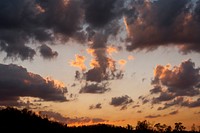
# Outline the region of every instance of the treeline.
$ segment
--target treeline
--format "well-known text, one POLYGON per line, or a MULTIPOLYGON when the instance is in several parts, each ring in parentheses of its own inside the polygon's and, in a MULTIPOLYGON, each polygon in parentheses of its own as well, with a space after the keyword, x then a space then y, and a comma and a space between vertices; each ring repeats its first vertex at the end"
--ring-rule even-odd
POLYGON ((158 123, 153 125, 147 121, 146 120, 142 121, 138 121, 137 125, 134 127, 130 125, 127 125, 127 127, 116 126, 112 125, 104 124, 99 124, 87 126, 69 127, 65 124, 49 120, 47 117, 44 118, 40 116, 29 110, 25 109, 20 110, 16 108, 11 107, 7 107, 0 110, 0 129, 7 132, 34 132, 49 131, 59 133, 165 133, 176 132, 195 133, 199 132, 199 128, 198 130, 194 124, 190 131, 185 131, 185 128, 181 122, 175 123, 175 126, 173 130, 171 126, 169 126, 162 124, 158 123))

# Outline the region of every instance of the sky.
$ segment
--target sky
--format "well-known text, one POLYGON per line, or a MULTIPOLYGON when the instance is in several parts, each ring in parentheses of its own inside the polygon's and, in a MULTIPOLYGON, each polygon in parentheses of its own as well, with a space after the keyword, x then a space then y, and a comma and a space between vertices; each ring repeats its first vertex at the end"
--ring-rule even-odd
POLYGON ((200 55, 200 0, 55 0, 0 0, 0 99, 0 107, 11 106, 21 108, 27 108, 34 111, 43 116, 48 115, 49 118, 70 125, 85 125, 101 123, 119 125, 123 126, 129 124, 136 125, 138 121, 147 120, 153 123, 161 123, 173 126, 175 122, 182 122, 189 131, 192 124, 200 125, 200 63, 199 59, 200 55))

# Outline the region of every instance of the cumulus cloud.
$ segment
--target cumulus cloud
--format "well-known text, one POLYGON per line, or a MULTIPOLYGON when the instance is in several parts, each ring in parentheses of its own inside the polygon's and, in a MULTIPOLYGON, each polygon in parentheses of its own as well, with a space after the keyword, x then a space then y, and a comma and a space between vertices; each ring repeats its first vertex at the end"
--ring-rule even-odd
MULTIPOLYGON (((39 45, 49 42, 56 44, 57 41, 66 42, 70 40, 75 40, 81 43, 85 43, 92 42, 92 45, 88 44, 88 46, 96 51, 106 47, 108 44, 109 37, 120 35, 119 32, 125 26, 128 33, 126 41, 127 43, 127 50, 131 51, 138 49, 143 49, 150 50, 155 49, 160 46, 176 45, 184 54, 193 51, 200 52, 199 44, 200 42, 199 36, 200 30, 200 21, 199 17, 200 1, 187 0, 183 0, 180 2, 177 0, 164 0, 150 1, 142 0, 138 1, 106 0, 56 0, 58 1, 50 0, 47 1, 43 0, 1 0, 0 5, 5 8, 0 8, 0 16, 1 20, 0 25, 0 50, 6 52, 8 58, 19 58, 23 60, 32 59, 36 54, 36 50, 31 45, 34 43, 39 45)), ((105 60, 104 52, 100 56, 98 52, 95 52, 98 61, 105 60)), ((56 55, 53 51, 47 50, 51 53, 47 55, 56 55)), ((100 63, 101 68, 105 65, 100 63)))
POLYGON ((0 77, 0 93, 1 105, 6 105, 7 103, 11 103, 16 104, 20 97, 34 97, 42 99, 45 101, 56 101, 63 102, 67 100, 65 96, 63 95, 67 92, 67 88, 62 84, 55 80, 47 79, 45 79, 39 75, 27 71, 27 69, 23 68, 23 67, 12 64, 7 65, 1 64, 0 65, 0 75, 5 75, 0 77))
MULTIPOLYGON (((128 28, 130 34, 126 41, 131 43, 127 45, 127 50, 131 50, 142 49, 151 50, 155 49, 160 46, 174 45, 178 46, 183 53, 187 53, 193 51, 199 52, 200 50, 199 44, 200 40, 198 36, 200 32, 200 27, 199 11, 200 5, 200 1, 198 0, 196 4, 191 0, 182 0, 180 3, 179 0, 167 0, 147 1, 143 0, 139 2, 133 2, 132 6, 136 8, 137 16, 131 23, 128 23, 128 28)), ((132 17, 127 17, 130 18, 132 17)))
POLYGON ((101 109, 102 108, 102 104, 101 103, 97 103, 99 104, 89 106, 90 111, 91 110, 96 109, 101 109))
POLYGON ((115 107, 121 107, 121 110, 123 110, 127 108, 127 106, 131 104, 132 102, 133 104, 133 102, 132 98, 127 95, 123 95, 125 96, 117 97, 113 97, 111 100, 110 105, 114 106, 115 107))
POLYGON ((0 25, 0 50, 6 52, 8 57, 20 58, 21 60, 32 59, 36 53, 35 49, 26 44, 30 44, 34 41, 39 43, 52 41, 58 38, 61 38, 61 36, 65 36, 65 39, 74 36, 79 32, 80 28, 80 22, 82 14, 80 7, 79 1, 75 1, 71 0, 65 5, 64 0, 52 1, 54 0, 46 1, 40 0, 36 1, 30 0, 1 0, 0 5, 5 8, 0 8, 0 16, 1 20, 0 25))
MULTIPOLYGON (((181 66, 176 66, 171 69, 169 65, 165 66, 158 65, 155 69, 154 72, 154 79, 152 80, 152 84, 155 85, 159 86, 163 86, 167 87, 167 93, 172 93, 172 95, 179 96, 195 96, 199 94, 199 89, 198 85, 200 84, 200 77, 199 68, 195 68, 195 63, 193 62, 189 59, 189 60, 184 61, 179 65, 181 66)), ((164 91, 163 93, 165 93, 164 91)))
POLYGON ((99 123, 106 122, 109 120, 105 120, 100 118, 96 118, 82 117, 77 117, 73 118, 67 117, 64 116, 59 113, 51 111, 41 111, 38 113, 42 116, 46 116, 50 119, 53 120, 66 124, 80 124, 95 123, 99 123))
POLYGON ((160 65, 157 66, 154 71, 154 77, 152 81, 152 85, 155 87, 149 91, 153 97, 151 100, 148 96, 139 98, 143 100, 148 99, 153 103, 151 104, 156 104, 163 103, 164 105, 163 107, 159 107, 158 110, 163 110, 175 105, 188 107, 190 108, 199 106, 199 99, 200 89, 199 91, 200 77, 199 68, 195 68, 195 63, 190 59, 185 61, 184 61, 178 66, 174 66, 172 69, 170 65, 168 65, 164 66, 160 65))
POLYGON ((110 88, 108 88, 108 83, 107 82, 105 83, 85 83, 87 84, 83 87, 81 89, 79 92, 80 93, 89 93, 98 94, 102 94, 110 90, 110 88))
POLYGON ((52 51, 52 49, 48 46, 45 44, 44 44, 39 47, 41 56, 46 59, 49 59, 54 58, 58 56, 58 53, 56 51, 52 51))

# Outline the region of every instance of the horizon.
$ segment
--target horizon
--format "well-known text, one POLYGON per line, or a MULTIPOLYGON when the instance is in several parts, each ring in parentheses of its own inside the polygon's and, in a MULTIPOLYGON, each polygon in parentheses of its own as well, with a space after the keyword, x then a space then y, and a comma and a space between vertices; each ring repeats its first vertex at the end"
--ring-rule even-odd
POLYGON ((4 0, 0 0, 0 8, 0 55, 0 107, 9 106, 21 108, 27 108, 39 113, 48 115, 52 119, 72 125, 83 124, 83 125, 101 123, 125 126, 128 124, 132 125, 136 125, 138 121, 146 120, 153 123, 159 123, 174 126, 174 122, 181 122, 186 126, 186 130, 190 130, 192 125, 200 126, 200 59, 200 0, 90 0, 4 0))

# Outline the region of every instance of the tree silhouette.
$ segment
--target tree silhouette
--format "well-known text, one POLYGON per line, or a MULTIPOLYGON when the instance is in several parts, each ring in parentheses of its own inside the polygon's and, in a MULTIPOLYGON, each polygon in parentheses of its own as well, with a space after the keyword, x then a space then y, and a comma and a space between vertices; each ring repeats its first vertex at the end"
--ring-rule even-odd
POLYGON ((181 122, 177 122, 179 123, 175 123, 175 126, 174 131, 176 132, 180 132, 185 130, 187 128, 183 126, 181 122))
POLYGON ((194 123, 191 127, 191 131, 194 132, 196 131, 196 127, 194 123))
POLYGON ((137 123, 136 130, 138 132, 152 132, 152 128, 150 123, 146 120, 142 121, 138 121, 137 123))
MULTIPOLYGON (((153 127, 151 123, 146 120, 142 121, 138 121, 135 129, 133 129, 133 126, 129 125, 129 124, 125 127, 111 125, 105 124, 100 124, 85 126, 86 125, 75 127, 68 127, 67 125, 59 123, 54 121, 50 121, 47 117, 42 117, 27 109, 24 109, 20 110, 15 108, 9 107, 0 110, 0 129, 4 130, 7 132, 13 132, 13 130, 16 132, 34 132, 49 131, 59 133, 168 133, 172 132, 172 130, 171 126, 167 126, 166 124, 157 123, 153 127), (152 129, 154 128, 155 130, 152 129)), ((193 133, 197 133, 196 128, 194 127, 198 127, 193 124, 192 129, 191 131, 185 131, 184 132, 185 128, 181 122, 177 122, 179 123, 175 123, 175 127, 173 131, 174 132, 189 133, 189 132, 193 133)))

